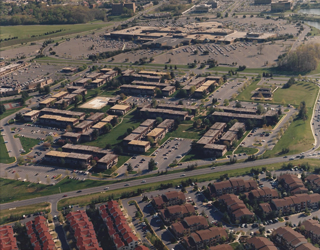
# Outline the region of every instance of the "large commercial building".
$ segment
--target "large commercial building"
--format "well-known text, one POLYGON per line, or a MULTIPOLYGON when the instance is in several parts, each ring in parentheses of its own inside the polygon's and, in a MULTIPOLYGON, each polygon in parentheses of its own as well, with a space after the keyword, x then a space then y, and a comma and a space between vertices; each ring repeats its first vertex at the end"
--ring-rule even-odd
POLYGON ((51 152, 46 153, 44 159, 47 162, 51 164, 60 165, 65 165, 79 168, 84 169, 90 164, 92 159, 92 155, 86 154, 71 153, 65 152, 53 151, 49 151, 51 152))
POLYGON ((293 8, 293 4, 292 0, 281 0, 277 1, 271 2, 271 11, 274 12, 283 12, 289 10, 291 10, 293 8))

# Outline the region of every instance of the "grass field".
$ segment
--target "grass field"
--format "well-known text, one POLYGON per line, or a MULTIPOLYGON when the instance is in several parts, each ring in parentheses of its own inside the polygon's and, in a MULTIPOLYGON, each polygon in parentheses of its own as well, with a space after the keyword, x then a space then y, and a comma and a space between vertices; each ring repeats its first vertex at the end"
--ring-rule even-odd
POLYGON ((251 84, 238 95, 237 98, 240 101, 253 101, 251 100, 252 92, 253 91, 257 88, 257 84, 258 84, 260 80, 254 80, 251 84))
POLYGON ((13 37, 17 36, 19 39, 11 40, 6 42, 2 42, 1 45, 3 47, 12 45, 17 44, 34 41, 42 39, 47 39, 59 36, 62 36, 79 33, 101 28, 106 26, 109 24, 102 22, 90 22, 92 23, 81 24, 59 25, 30 25, 8 26, 0 26, 1 31, 0 38, 4 39, 5 38, 13 37), (63 31, 48 35, 44 35, 44 33, 59 30, 61 29, 63 31), (37 37, 30 37, 34 35, 37 37))
POLYGON ((19 107, 11 109, 5 111, 4 113, 0 115, 0 120, 1 120, 10 115, 11 115, 16 112, 22 109, 24 107, 19 107))
POLYGON ((280 103, 284 100, 287 104, 298 105, 303 101, 307 102, 306 103, 307 107, 313 107, 315 99, 317 95, 318 91, 318 87, 315 86, 315 84, 307 82, 299 82, 299 83, 292 85, 290 88, 286 89, 280 88, 275 91, 274 96, 274 102, 276 103, 280 103))
POLYGON ((32 148, 37 145, 40 141, 41 140, 30 138, 22 137, 18 137, 20 140, 22 146, 25 151, 25 154, 29 153, 31 148, 32 148))
MULTIPOLYGON (((223 171, 215 173, 200 175, 195 175, 175 180, 162 181, 157 183, 143 184, 143 185, 115 190, 99 193, 71 198, 61 199, 58 204, 58 210, 65 206, 78 204, 82 206, 89 204, 93 199, 97 199, 107 197, 113 193, 115 199, 119 198, 122 193, 130 193, 134 192, 138 189, 140 189, 144 192, 145 191, 159 190, 161 184, 165 185, 171 183, 175 186, 188 179, 193 178, 198 182, 209 181, 213 180, 218 179, 221 175, 228 174, 229 177, 240 176, 245 174, 249 174, 249 172, 252 168, 251 167, 247 168, 239 169, 228 171, 223 171)), ((298 160, 292 161, 292 164, 296 165, 304 163, 308 163, 312 169, 319 166, 320 161, 317 159, 311 159, 305 160, 298 160)), ((276 170, 282 167, 283 163, 274 163, 276 164, 265 165, 253 168, 259 168, 265 167, 269 170, 276 170)))
POLYGON ((128 128, 130 128, 134 129, 138 127, 142 121, 140 120, 135 119, 133 114, 130 114, 124 117, 122 122, 110 131, 110 132, 100 136, 96 140, 89 142, 84 143, 85 145, 96 146, 104 148, 108 143, 112 146, 113 146, 117 145, 122 142, 123 138, 123 136, 126 132, 128 128))
POLYGON ((9 157, 9 154, 8 154, 6 146, 4 142, 3 136, 1 134, 0 139, 0 163, 6 163, 4 164, 12 163, 16 160, 15 159, 14 157, 9 157))
POLYGON ((0 212, 0 224, 3 224, 7 222, 7 220, 3 217, 16 216, 20 216, 27 215, 42 211, 50 210, 51 206, 49 202, 42 202, 44 203, 32 204, 34 205, 24 206, 18 207, 14 209, 10 209, 2 210, 0 212))
POLYGON ((280 151, 284 148, 289 148, 289 154, 295 154, 306 151, 308 149, 312 148, 314 140, 310 126, 310 121, 312 114, 312 110, 310 107, 308 110, 308 118, 306 121, 300 120, 294 120, 287 130, 286 130, 284 134, 280 139, 272 150, 266 152, 264 155, 268 157, 273 157, 278 155, 280 151))
POLYGON ((258 149, 246 147, 239 146, 237 150, 236 149, 235 154, 246 153, 247 155, 251 155, 257 153, 258 151, 258 149))

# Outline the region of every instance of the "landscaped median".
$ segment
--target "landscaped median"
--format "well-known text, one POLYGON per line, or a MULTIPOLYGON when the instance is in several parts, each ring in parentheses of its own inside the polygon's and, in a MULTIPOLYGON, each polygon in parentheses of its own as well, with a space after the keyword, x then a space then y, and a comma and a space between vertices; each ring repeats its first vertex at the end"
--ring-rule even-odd
POLYGON ((2 210, 1 209, 0 221, 0 225, 20 220, 24 214, 26 216, 33 214, 37 212, 42 212, 49 213, 51 210, 51 204, 48 202, 44 202, 42 203, 34 204, 32 205, 19 207, 2 210))

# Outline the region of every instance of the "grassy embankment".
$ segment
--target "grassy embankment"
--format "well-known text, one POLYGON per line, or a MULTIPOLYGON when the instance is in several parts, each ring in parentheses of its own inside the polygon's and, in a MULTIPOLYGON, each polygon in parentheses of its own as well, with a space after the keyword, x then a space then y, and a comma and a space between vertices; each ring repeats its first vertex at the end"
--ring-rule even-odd
POLYGON ((55 25, 29 25, 7 26, 0 26, 1 31, 0 38, 4 39, 10 37, 18 37, 18 39, 10 40, 11 41, 2 42, 1 45, 3 47, 9 46, 17 44, 31 42, 36 41, 42 39, 48 39, 60 36, 64 36, 79 33, 97 29, 99 29, 108 25, 105 22, 95 22, 80 24, 55 25), (60 30, 61 29, 63 31, 52 34, 44 35, 44 33, 49 32, 60 30))

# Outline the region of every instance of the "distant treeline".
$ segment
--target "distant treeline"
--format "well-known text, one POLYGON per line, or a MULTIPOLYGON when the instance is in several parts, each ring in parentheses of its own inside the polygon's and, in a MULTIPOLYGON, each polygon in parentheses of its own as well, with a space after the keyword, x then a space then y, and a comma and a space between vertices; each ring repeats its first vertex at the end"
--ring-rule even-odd
POLYGON ((0 38, 0 43, 6 41, 17 39, 18 39, 17 35, 16 37, 12 37, 1 39, 0 38))
POLYGON ((9 5, 2 4, 0 6, 1 11, 0 16, 0 21, 1 25, 21 25, 44 24, 71 24, 84 23, 95 20, 103 20, 105 16, 105 12, 101 9, 89 9, 88 7, 80 6, 73 6, 69 5, 61 6, 46 6, 46 4, 36 3, 29 3, 25 5, 18 6, 13 4, 9 5))
POLYGON ((44 36, 57 33, 60 32, 64 31, 62 30, 64 29, 59 29, 59 30, 48 32, 43 33, 45 34, 36 35, 32 35, 31 37, 35 37, 44 36))

